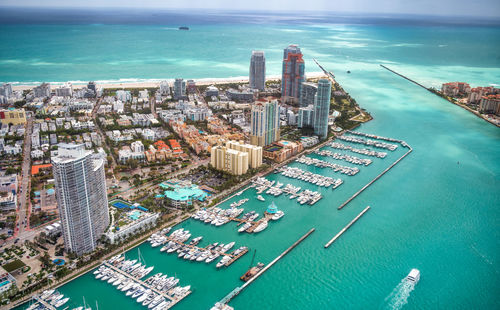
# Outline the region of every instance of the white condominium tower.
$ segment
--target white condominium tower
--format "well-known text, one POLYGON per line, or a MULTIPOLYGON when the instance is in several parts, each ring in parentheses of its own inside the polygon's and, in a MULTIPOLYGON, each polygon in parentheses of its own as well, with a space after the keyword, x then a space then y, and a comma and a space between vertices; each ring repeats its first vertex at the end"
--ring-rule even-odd
POLYGON ((63 234, 66 250, 70 251, 79 256, 94 250, 96 246, 96 242, 105 231, 109 223, 108 202, 107 198, 104 165, 104 160, 93 155, 91 151, 85 149, 83 144, 59 144, 58 155, 52 158, 53 173, 55 181, 56 196, 62 225, 63 234))
POLYGON ((250 65, 250 74, 249 78, 250 82, 250 87, 254 89, 263 90, 265 89, 265 70, 266 72, 265 63, 265 56, 263 51, 253 51, 252 53, 250 65))

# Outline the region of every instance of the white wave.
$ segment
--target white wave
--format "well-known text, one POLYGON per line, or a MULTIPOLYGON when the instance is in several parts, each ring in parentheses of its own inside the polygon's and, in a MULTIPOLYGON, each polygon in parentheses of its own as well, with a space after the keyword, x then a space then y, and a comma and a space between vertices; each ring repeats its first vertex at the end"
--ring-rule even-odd
POLYGON ((393 310, 397 310, 402 309, 403 306, 407 304, 408 298, 415 287, 415 283, 407 280, 405 277, 393 290, 388 296, 384 299, 385 305, 384 309, 393 310))

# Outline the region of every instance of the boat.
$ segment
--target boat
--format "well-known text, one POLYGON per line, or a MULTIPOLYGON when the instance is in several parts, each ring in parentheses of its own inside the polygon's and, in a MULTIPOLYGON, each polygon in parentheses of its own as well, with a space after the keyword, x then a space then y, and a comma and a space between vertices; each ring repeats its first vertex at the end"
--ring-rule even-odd
POLYGON ((284 212, 281 210, 278 211, 273 215, 271 219, 273 220, 277 220, 284 216, 284 212))
POLYGON ((239 231, 240 233, 245 231, 252 226, 252 223, 248 222, 246 223, 238 229, 238 233, 239 231))
POLYGON ((138 297, 136 301, 139 303, 141 303, 147 299, 150 295, 152 291, 149 289, 147 290, 142 294, 138 297))
POLYGON ((67 302, 68 302, 70 298, 66 297, 67 298, 62 299, 57 302, 56 302, 54 306, 57 307, 59 307, 63 305, 67 302))
POLYGON ((260 232, 267 228, 268 226, 268 221, 263 221, 252 231, 255 233, 260 232))
POLYGON ((49 289, 51 290, 45 290, 42 294, 40 298, 45 300, 47 298, 55 292, 55 290, 53 289, 49 289))
POLYGON ((251 267, 245 274, 240 277, 241 280, 246 282, 247 281, 256 275, 264 266, 264 264, 259 262, 257 265, 258 266, 251 267))
POLYGON ((257 198, 257 199, 261 201, 265 201, 265 199, 262 195, 258 195, 257 198))
POLYGON ((416 284, 419 280, 420 278, 420 274, 419 270, 414 268, 415 269, 412 269, 406 278, 407 280, 416 284))
POLYGON ((185 26, 181 26, 177 29, 182 30, 189 30, 189 27, 185 26))

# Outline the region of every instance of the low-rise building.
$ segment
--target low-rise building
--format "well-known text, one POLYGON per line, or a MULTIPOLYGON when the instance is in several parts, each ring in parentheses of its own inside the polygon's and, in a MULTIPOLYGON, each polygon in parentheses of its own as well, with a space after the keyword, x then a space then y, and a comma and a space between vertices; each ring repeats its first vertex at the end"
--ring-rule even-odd
POLYGON ((26 117, 25 110, 23 109, 0 109, 0 123, 5 124, 11 124, 15 125, 24 124, 26 123, 26 117))
POLYGON ((193 205, 193 202, 197 200, 202 202, 210 195, 203 190, 199 188, 199 186, 188 181, 170 180, 169 181, 163 182, 159 185, 161 188, 166 189, 162 195, 157 195, 157 198, 162 198, 166 199, 169 205, 177 208, 182 207, 189 206, 193 205))
POLYGON ((302 143, 298 143, 290 141, 281 140, 273 143, 271 145, 264 147, 263 152, 263 157, 264 157, 277 162, 281 162, 301 152, 304 148, 302 143))
POLYGON ((312 136, 308 137, 301 137, 301 140, 300 140, 304 148, 312 147, 313 146, 319 143, 319 139, 318 136, 312 136))
POLYGON ((131 209, 124 214, 122 214, 120 218, 115 218, 115 225, 110 227, 110 229, 104 234, 109 240, 112 244, 117 242, 119 240, 123 240, 131 236, 147 229, 156 225, 156 223, 159 217, 159 213, 153 213, 145 211, 144 212, 144 208, 133 207, 137 204, 133 204, 131 209))

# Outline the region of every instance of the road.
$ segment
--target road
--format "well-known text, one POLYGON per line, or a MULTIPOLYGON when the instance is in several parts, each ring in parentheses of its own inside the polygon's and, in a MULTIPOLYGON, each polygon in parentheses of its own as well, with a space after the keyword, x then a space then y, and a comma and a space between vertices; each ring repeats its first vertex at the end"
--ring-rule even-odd
POLYGON ((30 189, 31 167, 31 136, 33 128, 33 118, 32 116, 27 119, 25 134, 24 139, 23 157, 22 168, 22 177, 20 186, 20 190, 18 212, 17 220, 18 230, 14 235, 18 238, 25 237, 23 236, 27 228, 29 231, 29 216, 30 212, 29 208, 30 206, 29 195, 30 189), (23 221, 26 223, 27 227, 23 226, 23 221))

